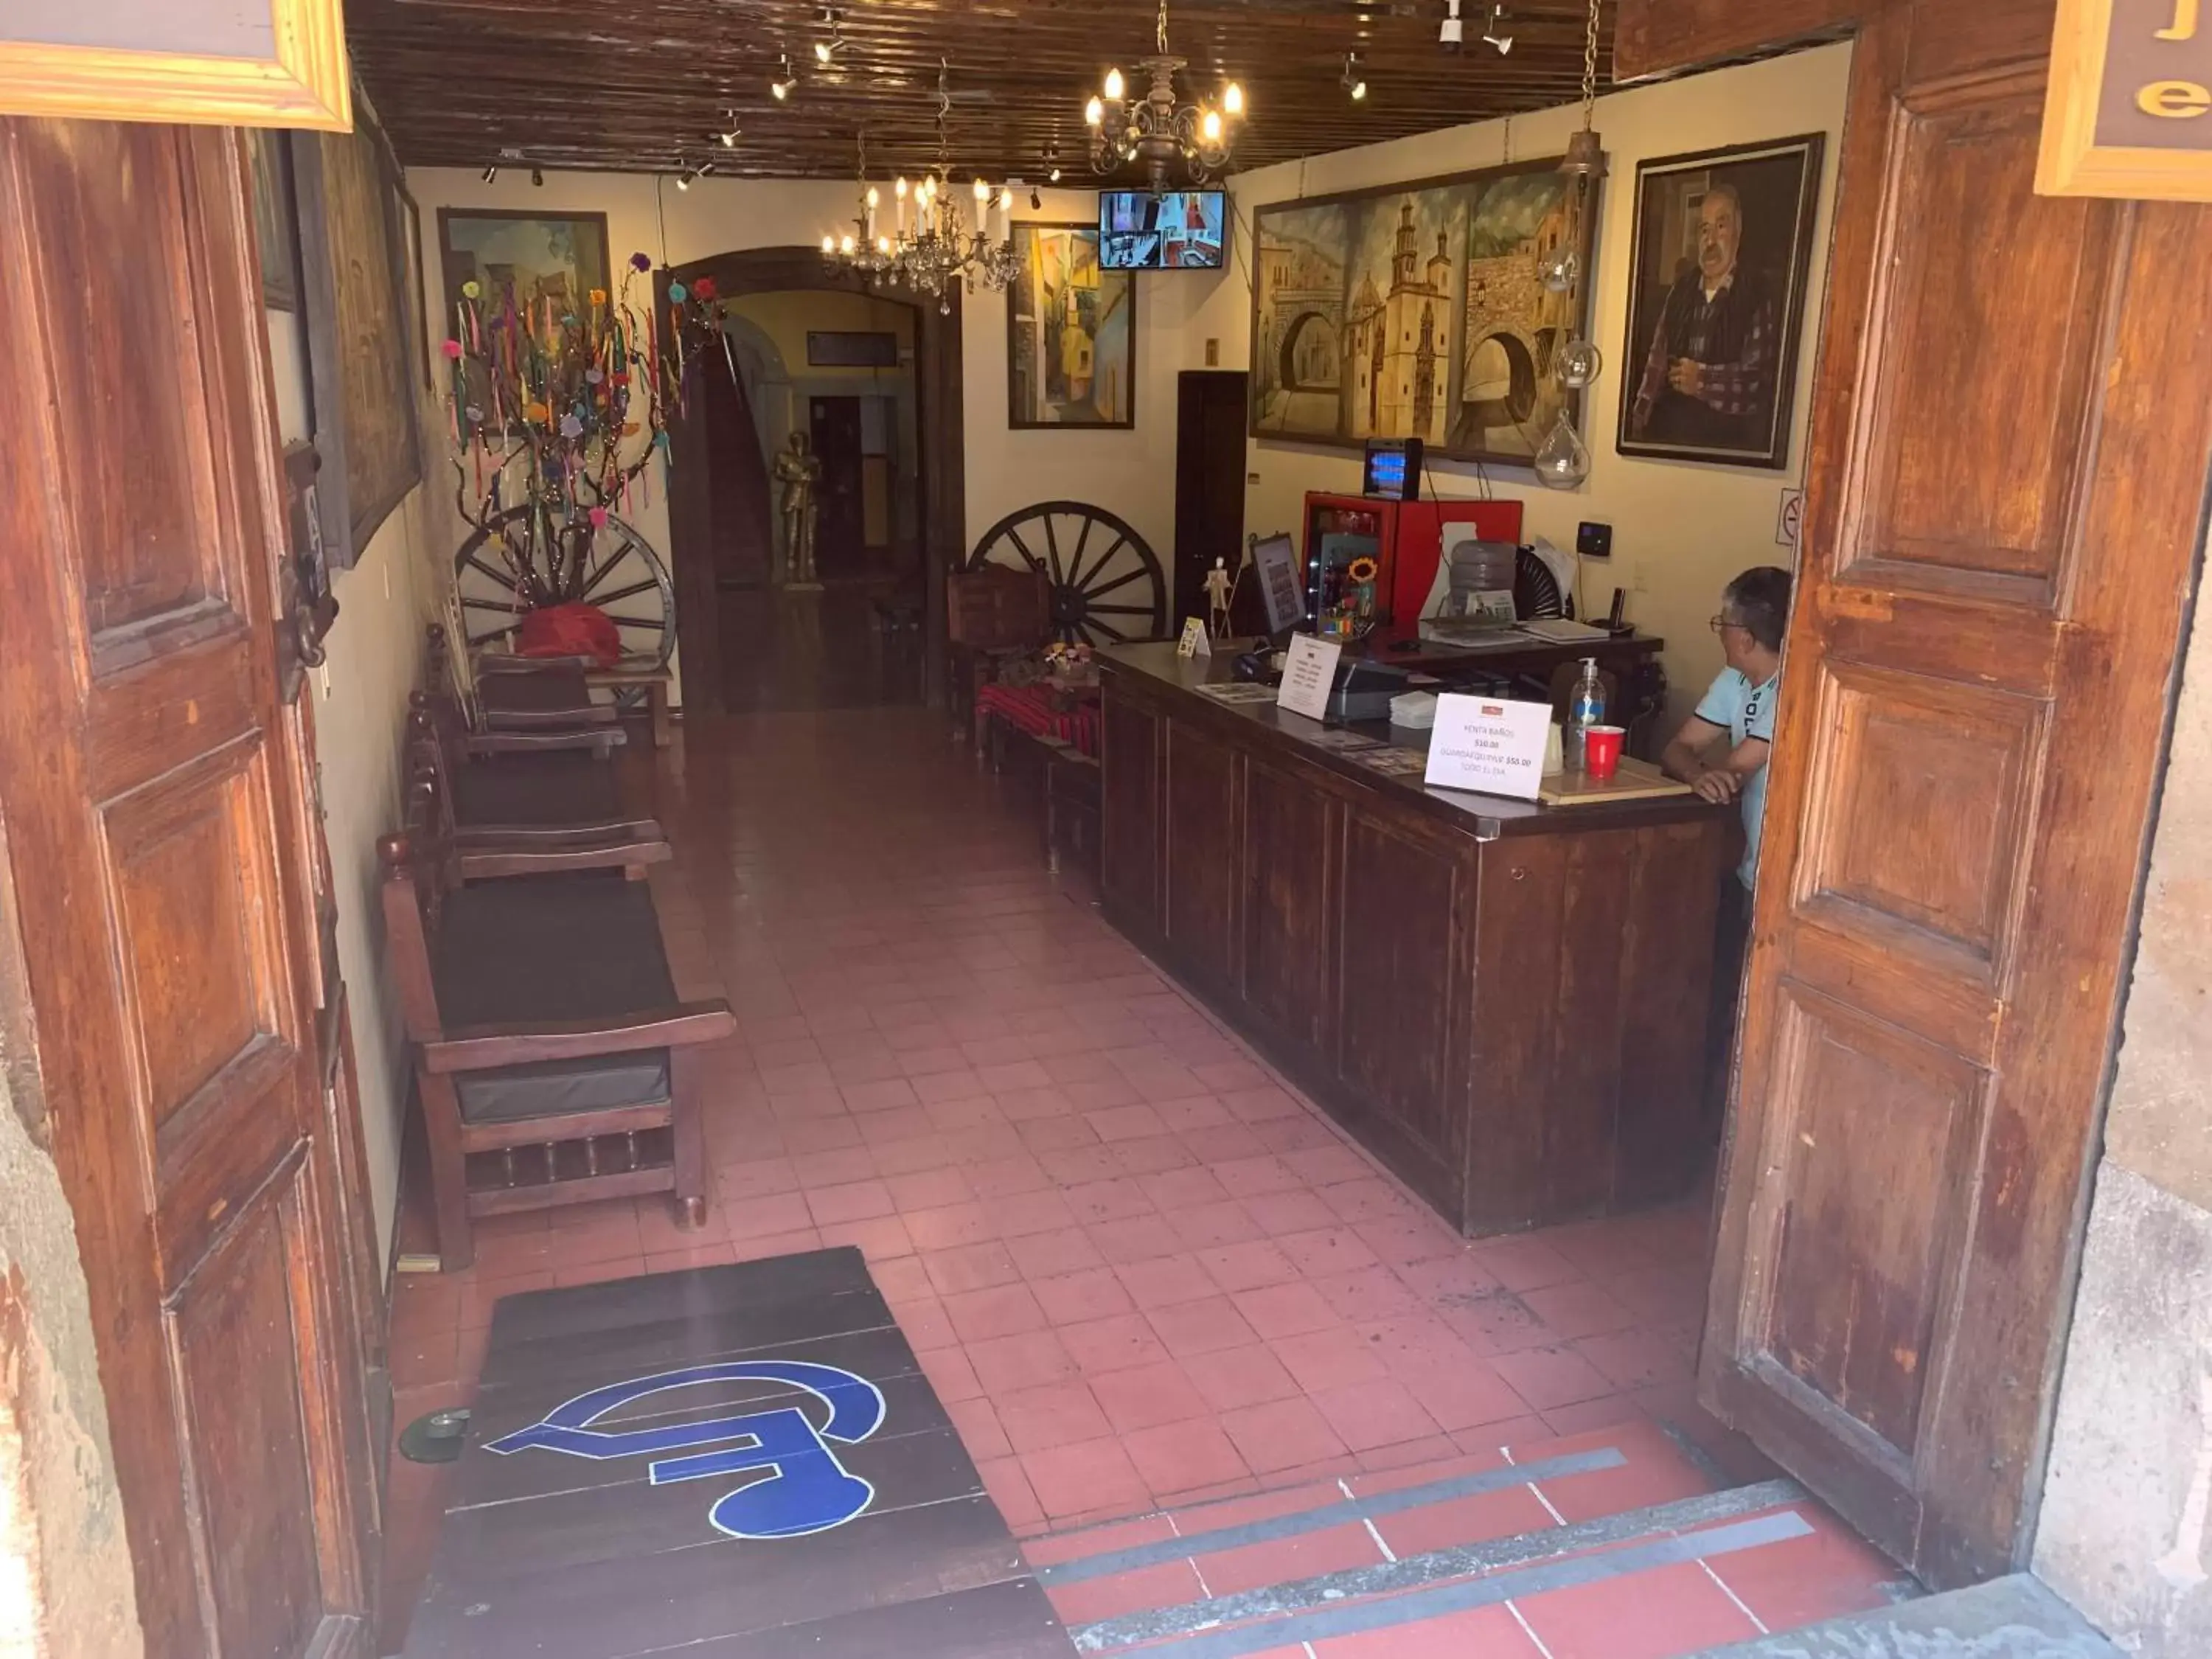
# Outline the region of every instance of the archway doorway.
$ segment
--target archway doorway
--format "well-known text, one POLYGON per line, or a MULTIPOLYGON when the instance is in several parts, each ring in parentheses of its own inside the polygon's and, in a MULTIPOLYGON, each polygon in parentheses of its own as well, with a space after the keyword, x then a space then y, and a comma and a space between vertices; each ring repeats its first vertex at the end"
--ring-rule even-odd
POLYGON ((960 317, 829 270, 813 249, 777 248, 728 252, 674 268, 662 281, 711 279, 732 313, 724 349, 713 349, 682 411, 672 418, 671 552, 686 709, 706 713, 862 705, 936 696, 943 678, 943 574, 961 555, 963 531, 960 317), (772 459, 799 431, 823 461, 817 534, 817 590, 796 582, 777 510, 772 459), (875 362, 847 364, 823 359, 872 355, 875 362))

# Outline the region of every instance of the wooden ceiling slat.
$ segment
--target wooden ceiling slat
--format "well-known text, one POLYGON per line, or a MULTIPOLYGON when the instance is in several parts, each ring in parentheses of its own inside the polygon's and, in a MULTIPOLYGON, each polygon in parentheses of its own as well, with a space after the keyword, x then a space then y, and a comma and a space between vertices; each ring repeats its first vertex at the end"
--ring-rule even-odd
MULTIPOLYGON (((850 177, 860 131, 880 167, 917 170, 936 155, 935 90, 939 58, 950 64, 949 149, 958 170, 1041 179, 1053 145, 1069 182, 1089 180, 1081 105, 1109 64, 1136 81, 1135 62, 1151 49, 1154 6, 1144 0, 846 0, 837 8, 844 47, 827 70, 812 58, 812 43, 826 33, 814 0, 350 0, 348 30, 356 60, 404 161, 411 165, 483 166, 506 157, 552 165, 652 172, 711 159, 720 172, 748 176, 850 177), (801 84, 787 104, 769 98, 767 85, 787 51, 801 84), (715 141, 733 111, 742 137, 733 149, 715 141)), ((1203 95, 1232 76, 1253 100, 1235 159, 1244 168, 1571 102, 1579 93, 1584 12, 1559 0, 1506 7, 1516 51, 1503 58, 1476 43, 1488 15, 1487 0, 1462 0, 1468 49, 1449 54, 1436 41, 1443 0, 1193 0, 1170 5, 1170 47, 1193 61, 1186 92, 1203 95), (1345 53, 1356 49, 1371 93, 1352 105, 1338 83, 1345 53)), ((1604 0, 1600 88, 1608 86, 1613 0, 1604 0)))

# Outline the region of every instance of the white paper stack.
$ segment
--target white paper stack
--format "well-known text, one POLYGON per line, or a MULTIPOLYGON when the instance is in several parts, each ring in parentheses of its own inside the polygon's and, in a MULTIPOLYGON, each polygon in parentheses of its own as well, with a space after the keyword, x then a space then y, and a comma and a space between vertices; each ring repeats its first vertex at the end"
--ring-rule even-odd
POLYGON ((1412 691, 1393 697, 1390 720, 1393 726, 1411 730, 1425 730, 1432 728, 1436 721, 1437 699, 1435 694, 1421 691, 1412 691))

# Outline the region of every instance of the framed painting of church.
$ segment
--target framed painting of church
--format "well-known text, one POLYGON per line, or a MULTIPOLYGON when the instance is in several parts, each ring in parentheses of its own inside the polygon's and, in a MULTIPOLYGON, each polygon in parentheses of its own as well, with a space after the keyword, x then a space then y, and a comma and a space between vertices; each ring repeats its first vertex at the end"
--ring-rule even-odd
POLYGON ((1650 161, 1639 165, 1625 363, 1620 366, 1618 448, 1622 454, 1725 465, 1785 470, 1790 464, 1797 367, 1825 149, 1824 135, 1810 135, 1650 161))
MULTIPOLYGON (((1255 209, 1249 428, 1251 436, 1356 449, 1370 438, 1420 438, 1435 457, 1528 465, 1563 409, 1580 417, 1580 395, 1559 387, 1552 368, 1556 350, 1581 331, 1587 307, 1582 294, 1554 295, 1536 276, 1538 261, 1569 234, 1565 180, 1553 158, 1255 209)), ((1587 270, 1595 214, 1588 215, 1579 252, 1587 270)))
POLYGON ((1013 428, 1099 429, 1133 427, 1136 286, 1132 273, 1101 267, 1097 223, 1057 224, 1026 222, 1012 226, 1012 236, 1021 260, 1019 275, 1007 289, 1009 426, 1013 428))

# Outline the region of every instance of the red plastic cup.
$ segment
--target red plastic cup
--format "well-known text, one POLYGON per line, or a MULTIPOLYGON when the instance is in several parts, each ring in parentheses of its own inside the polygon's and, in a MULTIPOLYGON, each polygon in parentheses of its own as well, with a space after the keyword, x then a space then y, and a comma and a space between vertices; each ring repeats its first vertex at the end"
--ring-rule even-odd
POLYGON ((1616 775, 1621 757, 1626 728, 1611 726, 1595 726, 1588 728, 1585 746, 1585 769, 1589 776, 1597 781, 1609 781, 1616 775))

